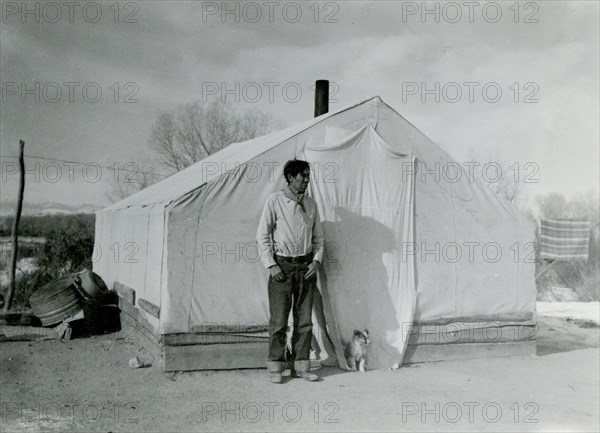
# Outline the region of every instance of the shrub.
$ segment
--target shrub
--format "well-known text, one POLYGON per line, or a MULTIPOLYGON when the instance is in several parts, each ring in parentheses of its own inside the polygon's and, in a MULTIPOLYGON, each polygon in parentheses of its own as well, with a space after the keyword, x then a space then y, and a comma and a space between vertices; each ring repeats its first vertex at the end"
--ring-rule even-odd
MULTIPOLYGON (((12 304, 12 308, 29 308, 29 297, 38 289, 47 283, 67 273, 73 273, 85 268, 92 268, 92 256, 94 244, 94 215, 76 215, 65 218, 49 217, 44 222, 38 217, 30 220, 36 223, 29 233, 39 235, 43 232, 46 240, 42 248, 37 251, 34 269, 22 274, 17 280, 12 304)), ((18 256, 20 257, 29 251, 20 247, 18 256)))
MULTIPOLYGON (((49 215, 43 216, 23 215, 20 220, 19 227, 19 236, 46 237, 48 233, 57 228, 71 225, 75 221, 79 222, 90 228, 93 234, 95 219, 95 214, 73 214, 71 215, 49 215)), ((4 216, 0 218, 0 236, 11 236, 14 216, 4 216)))
POLYGON ((15 292, 13 297, 12 308, 21 308, 25 309, 30 308, 29 299, 32 294, 38 289, 55 278, 45 270, 40 268, 32 272, 24 274, 16 280, 15 292))
MULTIPOLYGON (((587 262, 559 262, 554 264, 550 270, 537 280, 537 288, 539 293, 544 293, 550 290, 554 286, 571 288, 578 294, 581 301, 598 301, 600 297, 600 271, 599 267, 600 257, 600 239, 598 197, 597 191, 591 190, 585 193, 579 194, 569 199, 560 194, 549 194, 545 196, 538 196, 537 200, 540 208, 540 217, 555 219, 571 219, 586 220, 590 222, 591 228, 589 243, 589 256, 587 262)), ((536 234, 536 264, 536 273, 546 264, 539 261, 540 237, 539 230, 536 234)))
POLYGON ((86 267, 91 269, 92 263, 91 259, 94 245, 94 231, 86 223, 79 220, 74 220, 70 225, 58 227, 47 234, 43 251, 39 263, 40 267, 44 269, 50 274, 57 277, 67 272, 74 272, 86 267))

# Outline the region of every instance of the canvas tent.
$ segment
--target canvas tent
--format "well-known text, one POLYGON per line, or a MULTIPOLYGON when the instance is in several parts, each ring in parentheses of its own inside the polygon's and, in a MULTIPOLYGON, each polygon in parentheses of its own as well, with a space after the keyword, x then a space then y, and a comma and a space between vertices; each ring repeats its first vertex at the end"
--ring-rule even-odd
POLYGON ((311 165, 310 195, 317 201, 326 239, 325 260, 317 281, 322 295, 315 316, 315 347, 320 360, 337 360, 343 368, 342 344, 350 338, 354 328, 369 328, 373 344, 368 359, 369 368, 385 368, 403 363, 463 356, 468 346, 483 345, 488 354, 522 353, 522 346, 531 350, 531 334, 535 310, 534 262, 527 257, 527 242, 533 242, 535 226, 476 179, 461 165, 380 99, 376 97, 272 134, 229 146, 206 159, 96 213, 96 240, 100 253, 93 270, 120 293, 122 308, 143 325, 144 330, 162 347, 166 370, 263 366, 266 355, 265 332, 268 323, 267 272, 260 263, 255 237, 259 217, 267 196, 283 187, 282 166, 289 158, 306 159, 311 165), (212 357, 210 362, 198 361, 204 356, 212 357))

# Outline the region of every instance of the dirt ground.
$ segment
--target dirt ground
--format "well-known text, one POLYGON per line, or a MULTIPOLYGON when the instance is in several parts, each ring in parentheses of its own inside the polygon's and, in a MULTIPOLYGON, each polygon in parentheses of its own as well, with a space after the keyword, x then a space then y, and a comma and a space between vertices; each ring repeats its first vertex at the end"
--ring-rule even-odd
POLYGON ((144 351, 133 336, 120 333, 65 341, 5 341, 1 343, 1 432, 76 431, 130 432, 223 431, 600 431, 599 327, 588 322, 542 317, 539 323, 537 356, 526 356, 419 364, 398 369, 351 373, 330 367, 319 370, 324 380, 314 383, 288 378, 282 385, 268 384, 266 370, 215 371, 166 374, 161 371, 157 360, 144 351), (152 366, 138 369, 128 368, 128 359, 137 356, 152 366))

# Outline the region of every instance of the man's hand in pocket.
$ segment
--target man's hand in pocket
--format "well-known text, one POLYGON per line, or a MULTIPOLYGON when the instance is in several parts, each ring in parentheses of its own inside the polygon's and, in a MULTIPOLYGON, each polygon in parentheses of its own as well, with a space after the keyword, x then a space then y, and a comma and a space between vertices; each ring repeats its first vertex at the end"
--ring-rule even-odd
POLYGON ((305 279, 309 279, 314 277, 316 274, 318 267, 319 262, 315 261, 314 261, 309 265, 308 270, 304 276, 305 279))

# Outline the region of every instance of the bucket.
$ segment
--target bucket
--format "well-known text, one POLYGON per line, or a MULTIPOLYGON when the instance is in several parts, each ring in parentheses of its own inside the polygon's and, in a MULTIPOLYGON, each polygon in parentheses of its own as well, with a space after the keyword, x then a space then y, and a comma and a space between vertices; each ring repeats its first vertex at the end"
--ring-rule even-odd
POLYGON ((84 270, 72 276, 74 284, 84 299, 98 299, 103 297, 108 293, 108 289, 101 277, 94 273, 88 269, 84 269, 84 270))
POLYGON ((81 311, 82 307, 79 296, 70 276, 64 276, 50 282, 39 289, 32 294, 29 299, 33 314, 40 319, 43 326, 50 326, 59 323, 81 311))

